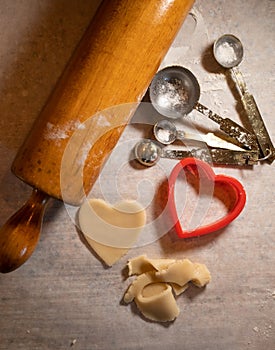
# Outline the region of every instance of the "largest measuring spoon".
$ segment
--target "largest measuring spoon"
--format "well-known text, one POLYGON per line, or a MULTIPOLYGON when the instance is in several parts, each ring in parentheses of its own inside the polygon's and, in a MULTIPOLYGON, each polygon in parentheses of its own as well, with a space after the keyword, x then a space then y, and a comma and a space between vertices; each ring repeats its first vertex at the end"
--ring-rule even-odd
POLYGON ((275 150, 260 113, 254 98, 248 91, 243 76, 238 68, 238 66, 241 62, 243 58, 243 47, 241 42, 236 36, 229 34, 225 34, 215 41, 213 48, 215 58, 220 65, 229 69, 232 77, 235 82, 240 94, 242 103, 247 114, 248 119, 259 144, 263 157, 272 163, 275 158, 275 150))
POLYGON ((159 71, 154 77, 150 85, 149 92, 151 102, 155 109, 161 114, 169 118, 176 119, 185 116, 195 109, 210 119, 219 124, 221 130, 223 131, 234 140, 237 145, 245 148, 252 149, 256 147, 255 138, 253 134, 229 118, 223 118, 210 110, 210 109, 199 103, 200 91, 200 87, 198 81, 191 71, 181 66, 170 66, 159 71))

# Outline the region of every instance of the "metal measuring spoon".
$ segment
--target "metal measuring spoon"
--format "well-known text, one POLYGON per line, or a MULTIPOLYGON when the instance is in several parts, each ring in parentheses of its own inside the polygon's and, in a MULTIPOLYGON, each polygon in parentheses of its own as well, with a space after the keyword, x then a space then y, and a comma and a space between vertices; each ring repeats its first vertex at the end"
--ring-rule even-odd
POLYGON ((241 62, 243 58, 243 47, 241 41, 235 36, 227 33, 216 40, 213 47, 214 56, 218 63, 225 68, 229 69, 232 77, 240 93, 242 103, 245 110, 253 131, 256 136, 258 142, 264 159, 267 159, 271 164, 275 157, 275 150, 254 98, 248 91, 247 87, 242 74, 238 68, 238 66, 241 62))
POLYGON ((152 105, 159 113, 169 118, 176 119, 185 116, 195 109, 210 119, 219 124, 221 130, 223 131, 233 139, 238 146, 250 149, 256 148, 254 137, 254 135, 244 128, 230 119, 228 118, 223 118, 210 110, 210 109, 198 102, 200 95, 200 87, 198 81, 191 71, 181 66, 171 66, 161 70, 156 74, 151 83, 149 89, 149 93, 152 105))
POLYGON ((177 140, 185 141, 185 132, 183 131, 178 131, 174 123, 168 120, 164 119, 156 123, 153 128, 153 132, 156 139, 158 141, 161 143, 166 145, 171 144, 177 140))
POLYGON ((220 148, 199 148, 190 150, 172 149, 162 148, 152 141, 153 140, 145 139, 137 143, 134 149, 135 158, 143 165, 150 167, 156 164, 161 158, 176 159, 178 160, 189 157, 194 157, 209 163, 227 165, 253 165, 258 163, 258 151, 236 151, 220 148))
POLYGON ((188 133, 182 130, 178 130, 175 125, 171 120, 164 119, 156 123, 153 128, 153 132, 156 140, 165 145, 171 144, 177 140, 179 140, 185 143, 189 140, 193 141, 197 141, 205 143, 209 146, 214 147, 227 148, 227 149, 243 151, 241 148, 214 135, 213 133, 209 133, 205 135, 200 135, 188 133))

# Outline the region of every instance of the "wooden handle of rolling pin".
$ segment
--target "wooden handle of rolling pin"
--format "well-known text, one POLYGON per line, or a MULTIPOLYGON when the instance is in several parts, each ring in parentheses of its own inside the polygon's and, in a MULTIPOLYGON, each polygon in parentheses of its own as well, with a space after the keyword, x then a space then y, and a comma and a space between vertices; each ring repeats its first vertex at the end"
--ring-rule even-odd
MULTIPOLYGON (((65 201, 71 204, 77 204, 81 201, 83 193, 78 184, 74 187, 74 181, 68 186, 70 193, 64 196, 60 183, 60 174, 64 152, 72 136, 79 126, 100 111, 116 105, 141 101, 164 56, 168 50, 176 34, 193 4, 194 0, 114 0, 110 1, 104 0, 100 6, 90 25, 65 70, 49 100, 36 121, 28 137, 16 156, 11 169, 15 175, 42 193, 65 201)), ((85 193, 89 192, 96 179, 105 160, 117 142, 123 130, 114 119, 114 127, 107 130, 98 140, 86 158, 81 184, 85 193)), ((7 272, 20 266, 24 261, 20 254, 25 250, 22 246, 20 251, 13 250, 9 256, 6 250, 9 244, 0 246, 0 271, 7 272), (9 267, 5 266, 2 258, 4 254, 9 257, 9 267)), ((90 132, 102 135, 102 127, 100 123, 96 123, 88 128, 90 132)), ((128 123, 133 111, 122 114, 119 121, 120 125, 128 123)), ((1 230, 2 242, 9 239, 8 229, 1 230)), ((14 234, 12 244, 16 246, 16 240, 14 234)), ((113 124, 111 115, 107 123, 113 124)), ((71 158, 79 156, 76 152, 71 158)), ((78 159, 73 159, 76 164, 78 159)))

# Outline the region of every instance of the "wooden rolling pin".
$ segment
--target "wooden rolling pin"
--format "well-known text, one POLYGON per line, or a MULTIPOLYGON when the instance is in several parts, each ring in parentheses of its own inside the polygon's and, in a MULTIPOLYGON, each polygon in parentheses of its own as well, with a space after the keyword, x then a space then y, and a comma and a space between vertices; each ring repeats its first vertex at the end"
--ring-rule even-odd
MULTIPOLYGON (((133 112, 123 113, 118 117, 110 115, 106 123, 92 123, 86 128, 84 123, 98 112, 117 105, 141 101, 164 56, 193 4, 194 0, 104 0, 100 6, 53 92, 24 143, 18 152, 12 166, 13 173, 22 180, 33 187, 32 196, 22 208, 10 218, 0 231, 0 271, 4 273, 12 271, 24 263, 33 252, 38 241, 44 211, 48 198, 53 197, 74 205, 80 203, 83 193, 89 192, 95 181, 105 160, 117 142, 123 130, 123 126, 128 122, 133 112), (100 136, 88 154, 84 164, 80 182, 83 190, 79 189, 79 181, 75 181, 75 171, 70 175, 71 165, 64 165, 63 157, 68 145, 72 146, 71 139, 78 129, 83 131, 82 145, 89 134, 94 133, 100 136), (60 177, 61 170, 74 180, 64 184, 68 191, 61 190, 60 177), (112 127, 102 131, 103 125, 111 125, 112 127)), ((78 153, 71 149, 72 164, 77 164, 78 153)))

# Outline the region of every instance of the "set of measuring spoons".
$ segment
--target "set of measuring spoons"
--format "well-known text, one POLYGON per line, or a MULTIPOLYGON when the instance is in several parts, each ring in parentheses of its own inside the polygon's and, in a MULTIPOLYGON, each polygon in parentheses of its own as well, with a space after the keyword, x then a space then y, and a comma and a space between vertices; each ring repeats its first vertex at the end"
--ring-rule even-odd
MULTIPOLYGON (((238 89, 244 109, 251 127, 251 132, 231 119, 221 117, 199 102, 200 94, 200 87, 196 78, 190 70, 180 66, 173 66, 164 68, 157 73, 150 84, 149 91, 150 99, 153 106, 159 113, 167 118, 155 124, 153 130, 156 140, 163 145, 169 145, 178 140, 185 142, 187 137, 184 131, 178 130, 172 120, 184 117, 189 114, 192 110, 196 110, 219 125, 220 130, 225 133, 229 141, 227 144, 224 140, 222 147, 213 145, 213 137, 218 138, 209 134, 198 139, 209 146, 190 150, 170 149, 158 145, 152 140, 142 140, 135 146, 135 157, 142 165, 152 166, 161 158, 180 159, 191 156, 214 164, 235 165, 253 165, 261 161, 273 162, 275 158, 275 150, 258 108, 253 96, 249 93, 243 77, 238 67, 243 58, 243 46, 239 39, 233 35, 227 34, 219 38, 214 44, 213 49, 214 57, 222 67, 229 69, 232 78, 238 89)), ((192 140, 197 139, 195 135, 191 135, 192 140)))

